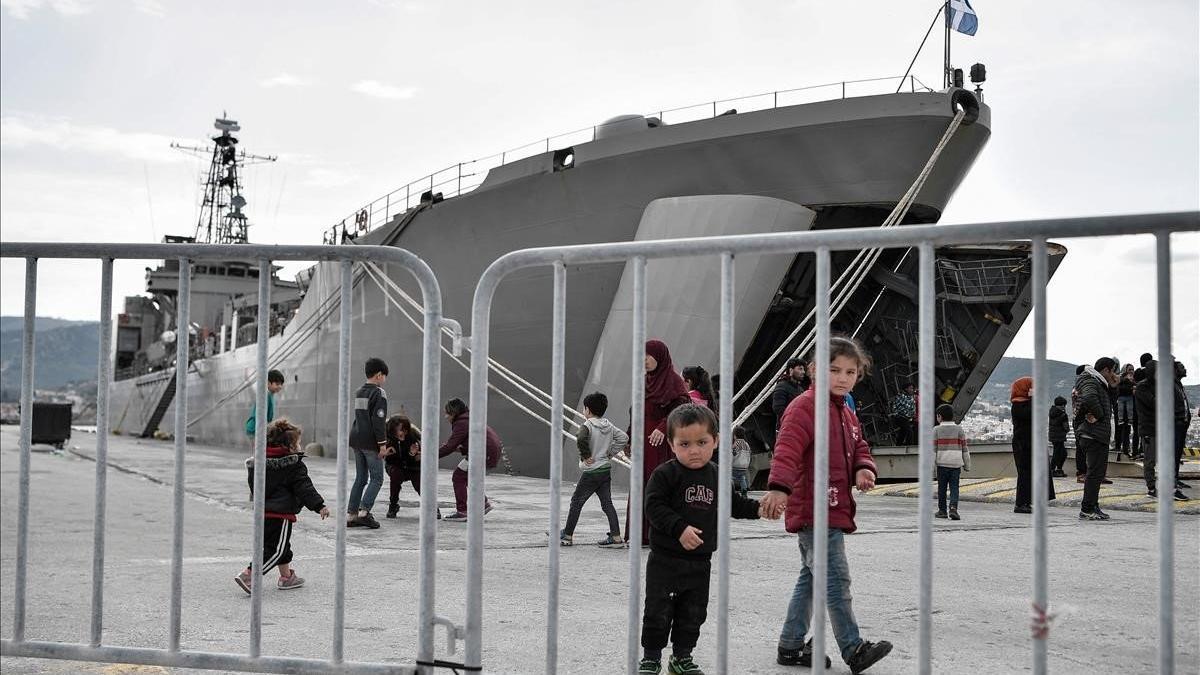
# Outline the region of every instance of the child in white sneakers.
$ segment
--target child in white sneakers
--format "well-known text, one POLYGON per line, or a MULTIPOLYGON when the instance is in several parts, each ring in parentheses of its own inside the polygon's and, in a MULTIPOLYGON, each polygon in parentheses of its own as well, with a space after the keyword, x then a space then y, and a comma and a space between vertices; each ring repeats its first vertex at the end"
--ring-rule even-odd
POLYGON ((957 509, 959 498, 959 484, 962 471, 970 471, 970 456, 964 431, 954 420, 954 408, 948 404, 941 404, 936 410, 937 425, 934 432, 936 475, 938 486, 938 510, 934 517, 961 520, 957 509), (949 508, 947 512, 947 487, 949 492, 949 508))
POLYGON ((560 532, 560 544, 569 547, 573 544, 573 534, 583 506, 594 493, 599 497, 601 507, 608 519, 609 528, 607 537, 597 543, 604 548, 620 548, 624 546, 617 513, 611 498, 611 475, 610 458, 624 451, 629 447, 629 438, 627 434, 612 424, 604 415, 608 405, 608 398, 602 392, 595 392, 584 397, 584 414, 586 419, 577 436, 577 445, 580 455, 580 468, 583 472, 573 494, 565 528, 560 532))
MULTIPOLYGON (((292 527, 302 506, 319 513, 322 519, 329 517, 329 510, 309 477, 300 448, 301 428, 292 424, 284 417, 269 424, 267 435, 263 544, 263 574, 275 567, 279 569, 278 589, 287 590, 301 587, 305 583, 290 566, 293 555, 290 546, 292 527)), ((249 595, 253 581, 251 564, 233 579, 249 595)), ((249 457, 246 461, 248 481, 252 494, 254 483, 254 459, 249 457)))

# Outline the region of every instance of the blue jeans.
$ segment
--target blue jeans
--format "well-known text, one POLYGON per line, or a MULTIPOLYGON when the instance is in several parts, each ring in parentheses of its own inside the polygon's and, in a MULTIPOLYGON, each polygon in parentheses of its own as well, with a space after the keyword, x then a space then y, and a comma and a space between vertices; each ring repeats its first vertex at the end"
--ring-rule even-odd
POLYGON ((744 496, 748 490, 749 486, 747 478, 747 469, 742 469, 732 468, 732 478, 735 486, 744 496))
POLYGON ((349 494, 347 509, 347 513, 355 513, 360 510, 370 511, 383 482, 384 468, 384 460, 379 457, 377 449, 363 450, 352 447, 356 468, 355 480, 349 494))
POLYGON ((943 513, 947 512, 947 501, 946 496, 948 486, 949 489, 949 506, 956 509, 959 501, 959 487, 961 472, 961 468, 937 466, 936 471, 938 490, 937 496, 938 500, 938 511, 943 513))
MULTIPOLYGON (((838 529, 830 528, 828 533, 827 590, 828 614, 843 661, 847 660, 862 641, 857 623, 852 611, 852 599, 850 593, 850 574, 844 546, 844 533, 838 529)), ((802 559, 802 568, 789 603, 786 619, 780 636, 778 648, 793 650, 803 648, 812 612, 812 593, 813 529, 805 526, 798 534, 799 547, 802 559)))

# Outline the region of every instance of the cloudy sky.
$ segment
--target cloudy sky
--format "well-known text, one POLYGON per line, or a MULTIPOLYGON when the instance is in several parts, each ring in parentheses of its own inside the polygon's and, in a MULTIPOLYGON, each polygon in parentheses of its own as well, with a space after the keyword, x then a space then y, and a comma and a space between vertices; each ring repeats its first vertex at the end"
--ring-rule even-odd
MULTIPOLYGON (((170 141, 201 143, 222 111, 242 122, 243 148, 281 158, 274 164, 252 167, 246 191, 256 242, 320 243, 321 232, 375 197, 437 169, 599 122, 609 117, 821 83, 900 74, 940 4, 929 0, 841 3, 806 0, 739 2, 177 2, 166 0, 0 0, 0 223, 4 240, 157 242, 165 233, 192 234, 202 161, 170 149, 170 141)), ((987 64, 986 100, 993 108, 992 139, 943 216, 945 223, 1200 209, 1200 18, 1195 0, 1068 0, 1057 2, 975 0, 980 26, 976 37, 954 36, 955 64, 987 64)), ((1066 241, 1071 252, 1050 286, 1050 357, 1077 363, 1108 353, 1130 360, 1153 346, 1153 243, 1149 237, 1066 241)), ((1175 237, 1175 346, 1196 382, 1200 368, 1200 237, 1175 237)), ((45 261, 40 267, 39 315, 94 319, 98 264, 45 261)), ((22 308, 22 263, 0 265, 0 311, 18 315, 22 308)), ((940 84, 941 38, 937 30, 914 70, 926 83, 940 84)), ((117 296, 141 291, 143 262, 117 263, 117 296)), ((1031 331, 1023 330, 1008 353, 1031 356, 1031 331)))

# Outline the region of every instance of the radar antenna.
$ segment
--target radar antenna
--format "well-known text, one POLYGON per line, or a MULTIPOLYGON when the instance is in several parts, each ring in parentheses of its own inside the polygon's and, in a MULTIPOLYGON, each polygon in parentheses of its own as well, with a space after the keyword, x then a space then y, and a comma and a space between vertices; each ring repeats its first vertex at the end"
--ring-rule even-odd
POLYGON ((242 195, 242 168, 250 164, 273 162, 277 160, 277 156, 253 155, 237 148, 238 139, 234 134, 240 130, 239 122, 225 117, 223 112, 223 117, 215 119, 214 126, 220 133, 212 137, 214 145, 210 147, 188 146, 173 142, 170 147, 201 157, 211 154, 211 161, 205 183, 194 240, 203 243, 226 244, 248 243, 248 218, 244 211, 248 203, 242 195))

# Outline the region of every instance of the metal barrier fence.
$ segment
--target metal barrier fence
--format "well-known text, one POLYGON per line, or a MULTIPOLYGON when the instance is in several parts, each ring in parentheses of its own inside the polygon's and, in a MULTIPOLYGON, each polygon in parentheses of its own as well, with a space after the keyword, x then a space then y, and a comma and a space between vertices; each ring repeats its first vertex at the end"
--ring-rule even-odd
MULTIPOLYGON (((19 480, 13 631, 12 638, 0 641, 0 655, 277 673, 428 673, 435 664, 433 642, 436 624, 449 626, 452 642, 459 629, 451 621, 435 615, 436 490, 425 490, 420 497, 420 538, 417 666, 345 661, 343 650, 344 624, 346 519, 341 516, 347 500, 348 414, 351 402, 349 374, 352 295, 352 265, 356 262, 393 263, 411 272, 423 294, 424 314, 421 405, 425 442, 437 448, 441 367, 440 346, 442 303, 438 282, 426 263, 407 250, 380 246, 277 246, 263 245, 2 243, 0 257, 26 259, 21 395, 19 480), (187 409, 189 294, 191 260, 253 259, 259 262, 258 335, 269 335, 271 261, 338 261, 341 275, 337 443, 337 501, 332 650, 329 660, 265 656, 260 653, 262 613, 261 576, 252 586, 248 652, 243 654, 181 650, 183 525, 187 409), (168 648, 162 650, 103 645, 107 448, 109 429, 108 391, 112 370, 112 280, 114 259, 179 259, 178 333, 177 350, 174 438, 173 526, 168 648), (90 636, 89 644, 31 641, 25 639, 29 514, 30 466, 37 276, 37 263, 40 258, 98 259, 102 262, 100 308, 95 499, 90 636)), ((255 570, 262 569, 265 470, 254 471, 252 563, 255 570)), ((257 347, 256 419, 265 419, 268 340, 259 338, 257 347)), ((425 452, 421 460, 421 480, 427 485, 437 485, 437 454, 425 452)), ((265 467, 266 424, 255 425, 255 466, 265 467)))
MULTIPOLYGON (((561 471, 566 266, 626 262, 632 266, 633 294, 631 389, 634 410, 644 394, 642 354, 646 337, 645 270, 646 260, 713 255, 721 257, 720 382, 733 383, 733 286, 736 254, 816 253, 817 323, 816 391, 828 393, 830 252, 871 248, 917 247, 919 256, 919 400, 934 401, 935 246, 988 243, 1014 239, 1031 239, 1034 316, 1034 382, 1046 381, 1047 238, 1153 234, 1157 244, 1157 355, 1169 364, 1171 335, 1170 233, 1200 230, 1200 212, 1171 213, 945 226, 932 225, 697 238, 528 249, 506 254, 483 273, 473 298, 470 400, 470 447, 483 448, 487 421, 487 377, 492 299, 499 284, 514 271, 535 266, 554 267, 549 532, 558 532, 561 471)), ((1159 673, 1173 673, 1174 465, 1170 434, 1157 435, 1159 566, 1159 673)), ((815 421, 813 612, 813 671, 824 672, 826 579, 828 423, 826 397, 818 394, 815 421)), ((465 663, 470 668, 482 668, 483 516, 485 485, 484 452, 469 453, 467 608, 465 663)), ((717 673, 728 673, 729 525, 731 502, 731 397, 720 397, 719 499, 717 611, 717 673)), ((1039 675, 1047 671, 1047 508, 1048 462, 1033 462, 1034 471, 1032 668, 1039 675)), ((630 496, 628 641, 627 671, 634 674, 638 663, 642 497, 643 417, 634 413, 631 422, 632 458, 630 496)), ((919 507, 919 673, 930 674, 932 649, 932 484, 921 480, 919 507)), ((558 634, 559 548, 551 538, 548 561, 550 574, 547 603, 546 672, 557 672, 558 634)), ((1033 435, 1038 451, 1046 455, 1048 388, 1034 389, 1033 435)), ((925 404, 919 411, 920 465, 933 464, 933 408, 925 404)), ((1169 378, 1157 378, 1157 428, 1171 428, 1173 411, 1169 378)))

